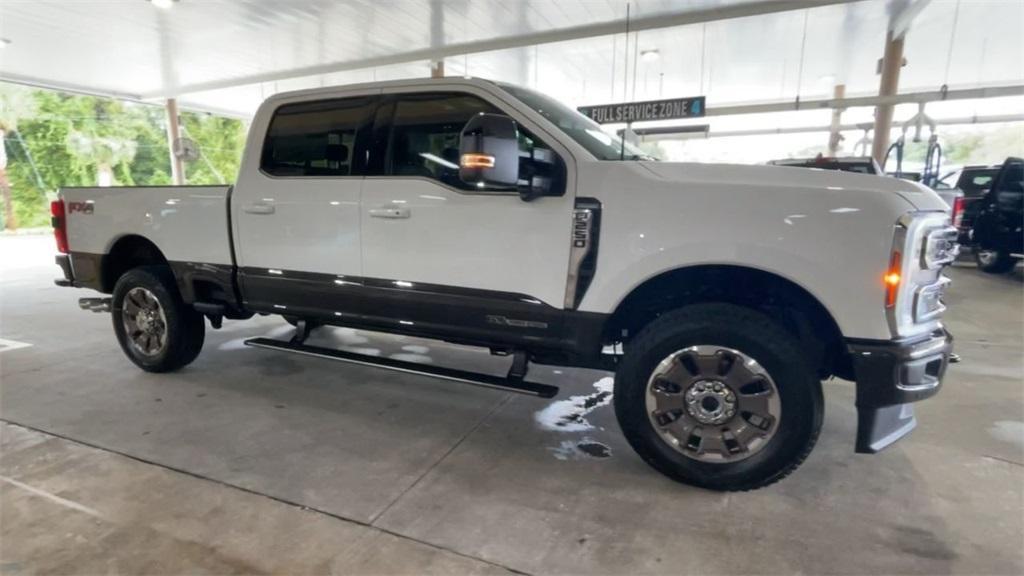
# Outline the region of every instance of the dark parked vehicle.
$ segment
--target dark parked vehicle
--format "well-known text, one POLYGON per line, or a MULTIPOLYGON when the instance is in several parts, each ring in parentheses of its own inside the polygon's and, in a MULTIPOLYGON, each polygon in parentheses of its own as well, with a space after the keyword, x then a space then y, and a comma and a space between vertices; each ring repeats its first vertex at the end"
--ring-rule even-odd
POLYGON ((964 193, 959 207, 954 207, 954 225, 959 229, 959 243, 964 244, 970 244, 969 234, 973 226, 974 221, 983 203, 979 202, 988 192, 1001 166, 996 165, 992 166, 967 166, 957 172, 952 172, 939 182, 960 190, 964 193))
POLYGON ((1013 269, 1017 261, 1024 257, 1024 160, 1017 158, 1008 158, 999 170, 989 191, 978 201, 969 240, 978 266, 981 270, 991 273, 1002 273, 1013 269))
POLYGON ((825 157, 820 155, 814 158, 794 158, 769 161, 768 165, 787 166, 835 170, 867 174, 881 174, 882 170, 872 157, 825 157))

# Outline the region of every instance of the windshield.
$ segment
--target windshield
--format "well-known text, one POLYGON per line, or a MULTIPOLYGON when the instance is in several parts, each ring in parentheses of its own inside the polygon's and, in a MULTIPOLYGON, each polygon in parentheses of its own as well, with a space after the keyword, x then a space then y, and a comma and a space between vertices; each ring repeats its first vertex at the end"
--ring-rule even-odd
POLYGON ((627 142, 623 145, 622 139, 601 129, 600 125, 580 113, 549 97, 534 91, 503 83, 496 83, 513 96, 546 118, 600 160, 655 160, 652 156, 634 145, 627 142))

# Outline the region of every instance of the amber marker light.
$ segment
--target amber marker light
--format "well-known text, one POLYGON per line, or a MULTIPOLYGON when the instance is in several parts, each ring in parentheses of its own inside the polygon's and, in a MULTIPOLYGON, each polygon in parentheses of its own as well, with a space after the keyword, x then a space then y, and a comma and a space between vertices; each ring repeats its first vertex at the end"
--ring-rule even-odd
POLYGON ((895 306, 896 298, 901 281, 901 276, 900 272, 901 266, 901 255, 899 251, 894 251, 891 258, 889 269, 883 277, 883 280, 886 287, 886 306, 891 307, 895 306))
POLYGON ((494 168, 495 164, 495 157, 483 154, 476 154, 471 153, 461 155, 460 164, 462 168, 494 168))

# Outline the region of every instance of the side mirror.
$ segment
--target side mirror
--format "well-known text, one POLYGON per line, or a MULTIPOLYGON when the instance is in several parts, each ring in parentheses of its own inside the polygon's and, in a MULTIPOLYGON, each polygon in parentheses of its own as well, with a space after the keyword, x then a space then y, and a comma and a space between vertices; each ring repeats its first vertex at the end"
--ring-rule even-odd
POLYGON ((460 154, 459 177, 466 184, 473 187, 507 190, 515 190, 519 182, 519 163, 518 130, 515 120, 505 115, 482 113, 471 118, 464 127, 461 133, 459 150, 460 154))

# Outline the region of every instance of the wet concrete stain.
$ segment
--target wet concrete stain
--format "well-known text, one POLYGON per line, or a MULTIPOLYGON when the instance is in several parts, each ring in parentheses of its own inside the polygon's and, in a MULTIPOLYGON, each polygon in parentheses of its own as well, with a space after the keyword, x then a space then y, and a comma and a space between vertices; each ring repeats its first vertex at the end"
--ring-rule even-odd
POLYGON ((592 441, 586 442, 577 443, 577 448, 582 452, 593 458, 607 458, 611 456, 611 449, 606 445, 599 442, 592 441))
POLYGON ((555 458, 563 461, 589 459, 602 459, 611 457, 611 451, 610 447, 602 443, 589 438, 585 438, 581 441, 569 440, 562 441, 559 446, 555 447, 549 448, 555 458))
POLYGON ((892 527, 893 537, 891 545, 895 548, 904 553, 927 559, 948 562, 959 558, 958 553, 932 531, 926 529, 905 525, 896 525, 892 527))
POLYGON ((292 358, 282 354, 261 356, 258 361, 255 363, 261 375, 268 376, 289 376, 302 373, 305 369, 302 364, 298 363, 292 358))
POLYGON ((988 428, 988 433, 994 438, 998 440, 1016 445, 1020 447, 1024 447, 1024 422, 1016 421, 998 421, 988 428))
POLYGON ((589 430, 594 427, 585 417, 599 407, 610 404, 612 400, 613 378, 606 377, 594 383, 596 392, 588 395, 574 396, 567 399, 553 402, 543 409, 535 414, 535 419, 542 429, 568 432, 589 430))

